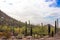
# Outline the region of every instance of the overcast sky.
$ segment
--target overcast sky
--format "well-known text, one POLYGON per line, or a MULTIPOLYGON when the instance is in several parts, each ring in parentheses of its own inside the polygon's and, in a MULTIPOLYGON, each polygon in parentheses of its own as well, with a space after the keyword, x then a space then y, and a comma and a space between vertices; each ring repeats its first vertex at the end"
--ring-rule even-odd
POLYGON ((49 24, 54 24, 54 22, 57 18, 60 19, 60 1, 58 0, 0 0, 0 10, 4 11, 6 14, 14 18, 23 22, 30 20, 32 24, 40 24, 42 21, 44 24, 51 23, 49 24))

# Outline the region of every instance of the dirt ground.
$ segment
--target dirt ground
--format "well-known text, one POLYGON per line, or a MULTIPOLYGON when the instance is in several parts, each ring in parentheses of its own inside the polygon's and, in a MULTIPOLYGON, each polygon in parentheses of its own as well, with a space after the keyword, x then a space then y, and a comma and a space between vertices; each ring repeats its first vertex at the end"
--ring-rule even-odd
POLYGON ((0 40, 60 40, 60 37, 50 37, 46 38, 37 38, 39 39, 32 38, 28 38, 16 39, 16 38, 4 39, 1 38, 0 40))

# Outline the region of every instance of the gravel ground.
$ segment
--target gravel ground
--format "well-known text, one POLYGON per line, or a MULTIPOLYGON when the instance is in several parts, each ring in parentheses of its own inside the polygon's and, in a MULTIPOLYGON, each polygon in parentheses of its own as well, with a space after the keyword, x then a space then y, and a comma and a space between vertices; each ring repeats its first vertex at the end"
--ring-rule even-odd
POLYGON ((0 39, 1 40, 60 40, 60 38, 57 38, 52 37, 48 38, 41 38, 37 39, 31 38, 32 39, 25 38, 19 39, 13 38, 15 39, 9 38, 11 39, 0 39))
POLYGON ((27 36, 25 39, 25 37, 21 39, 15 39, 17 38, 13 36, 12 35, 10 39, 6 39, 0 38, 0 40, 60 40, 60 33, 58 34, 57 34, 53 37, 46 37, 46 36, 42 38, 37 39, 30 37, 32 36, 27 36))

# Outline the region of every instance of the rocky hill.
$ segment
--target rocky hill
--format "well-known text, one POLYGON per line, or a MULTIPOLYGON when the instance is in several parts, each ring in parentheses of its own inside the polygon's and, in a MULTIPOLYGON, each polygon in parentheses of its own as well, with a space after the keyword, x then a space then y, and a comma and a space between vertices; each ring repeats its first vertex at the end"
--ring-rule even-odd
POLYGON ((25 24, 22 22, 18 21, 15 19, 9 16, 2 11, 0 9, 0 25, 4 25, 13 26, 23 26, 25 24))

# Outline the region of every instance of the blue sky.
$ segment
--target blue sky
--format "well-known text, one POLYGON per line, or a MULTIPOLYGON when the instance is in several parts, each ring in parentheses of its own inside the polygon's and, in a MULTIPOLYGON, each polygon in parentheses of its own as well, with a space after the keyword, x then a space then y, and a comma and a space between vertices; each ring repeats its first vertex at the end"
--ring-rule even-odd
MULTIPOLYGON (((55 15, 51 15, 47 17, 44 17, 51 20, 55 20, 57 17, 59 20, 60 23, 60 16, 59 18, 60 14, 60 13, 52 13, 55 15)), ((49 7, 58 8, 60 8, 60 0, 55 0, 56 1, 50 4, 49 3, 49 7)), ((55 1, 53 0, 45 0, 45 2, 50 2, 55 1)))
POLYGON ((60 19, 60 1, 58 0, 0 0, 0 9, 6 13, 8 15, 20 21, 24 22, 30 20, 32 24, 40 24, 42 22, 45 24, 51 23, 49 24, 54 24, 54 21, 58 18, 60 21, 59 17, 60 19))
MULTIPOLYGON (((55 2, 53 2, 53 3, 48 6, 50 7, 60 7, 60 0, 55 0, 55 2)), ((52 2, 54 0, 46 0, 46 2, 52 2)))

